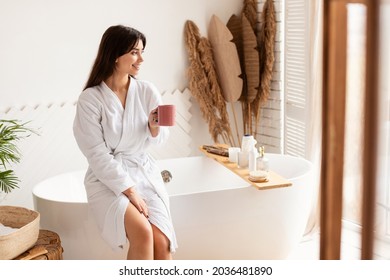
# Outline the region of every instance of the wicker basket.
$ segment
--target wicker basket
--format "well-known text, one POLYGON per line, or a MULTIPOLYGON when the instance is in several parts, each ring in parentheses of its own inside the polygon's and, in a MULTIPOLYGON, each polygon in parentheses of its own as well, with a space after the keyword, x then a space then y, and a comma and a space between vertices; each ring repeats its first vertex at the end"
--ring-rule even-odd
POLYGON ((39 228, 40 214, 35 211, 20 207, 8 206, 0 206, 0 222, 5 226, 19 229, 9 234, 0 236, 0 260, 7 260, 12 259, 24 252, 34 245, 38 238, 39 228))

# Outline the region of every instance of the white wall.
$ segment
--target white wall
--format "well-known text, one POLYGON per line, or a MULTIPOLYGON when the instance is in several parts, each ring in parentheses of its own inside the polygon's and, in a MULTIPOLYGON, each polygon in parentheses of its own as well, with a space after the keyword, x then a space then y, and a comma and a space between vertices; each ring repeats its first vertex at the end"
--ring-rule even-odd
POLYGON ((93 0, 71 0, 65 1, 43 0, 16 0, 10 1, 0 0, 0 38, 1 42, 0 61, 0 110, 12 106, 34 105, 44 102, 62 102, 76 99, 84 84, 96 54, 101 35, 109 25, 123 24, 134 27, 145 33, 148 41, 145 56, 145 61, 139 77, 154 82, 161 91, 183 90, 187 85, 186 73, 187 61, 183 37, 184 24, 187 19, 193 20, 199 27, 203 35, 207 34, 206 29, 212 14, 217 14, 225 23, 232 13, 237 13, 241 10, 243 1, 237 0, 148 0, 144 1, 124 0, 99 1, 93 0))
MULTIPOLYGON (((142 1, 126 0, 97 1, 83 0, 56 1, 52 0, 18 0, 8 1, 0 0, 0 119, 16 118, 31 122, 31 126, 40 128, 41 134, 22 141, 20 145, 23 154, 22 162, 15 167, 15 171, 21 180, 20 187, 9 195, 0 204, 6 204, 33 207, 31 191, 34 185, 47 177, 85 167, 86 162, 75 144, 71 129, 74 112, 74 104, 86 80, 95 57, 100 39, 104 31, 111 25, 122 24, 134 27, 145 33, 147 40, 145 59, 139 78, 152 81, 162 93, 177 90, 184 91, 188 84, 186 76, 188 64, 184 41, 184 25, 186 20, 192 20, 197 24, 203 36, 207 35, 207 27, 211 16, 216 13, 225 23, 232 14, 237 14, 241 11, 243 0, 146 0, 142 1)), ((201 118, 198 105, 194 102, 191 108, 192 118, 193 153, 197 153, 197 146, 211 141, 205 121, 201 118)))

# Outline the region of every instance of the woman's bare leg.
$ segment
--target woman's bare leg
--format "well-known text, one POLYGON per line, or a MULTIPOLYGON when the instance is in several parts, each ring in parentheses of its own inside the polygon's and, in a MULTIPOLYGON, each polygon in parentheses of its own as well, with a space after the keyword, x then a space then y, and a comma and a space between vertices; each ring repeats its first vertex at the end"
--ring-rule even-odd
POLYGON ((157 260, 171 260, 172 256, 170 252, 170 242, 166 235, 160 231, 157 227, 152 224, 153 237, 154 241, 154 259, 157 260))
POLYGON ((153 241, 153 231, 151 225, 144 215, 140 213, 132 203, 129 203, 125 213, 125 228, 127 237, 130 243, 127 259, 140 260, 152 260, 154 256, 153 241))

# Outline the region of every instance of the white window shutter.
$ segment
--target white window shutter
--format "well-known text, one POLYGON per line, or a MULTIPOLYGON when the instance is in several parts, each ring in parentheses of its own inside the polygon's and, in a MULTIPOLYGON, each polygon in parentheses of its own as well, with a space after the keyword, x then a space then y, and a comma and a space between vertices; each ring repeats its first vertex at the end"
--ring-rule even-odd
POLYGON ((309 19, 308 6, 309 8, 308 0, 285 0, 285 56, 284 99, 285 112, 284 127, 284 153, 292 155, 306 158, 307 154, 306 148, 307 138, 307 126, 305 121, 308 116, 308 99, 309 83, 310 79, 309 74, 309 32, 308 23, 309 19))

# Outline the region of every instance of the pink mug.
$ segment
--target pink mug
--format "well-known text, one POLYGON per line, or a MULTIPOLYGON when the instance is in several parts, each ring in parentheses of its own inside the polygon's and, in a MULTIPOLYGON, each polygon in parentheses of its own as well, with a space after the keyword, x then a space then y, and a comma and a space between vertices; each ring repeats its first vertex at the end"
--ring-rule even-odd
POLYGON ((158 111, 158 125, 161 126, 173 126, 175 125, 175 121, 176 111, 175 105, 159 105, 158 108, 157 113, 158 111))

